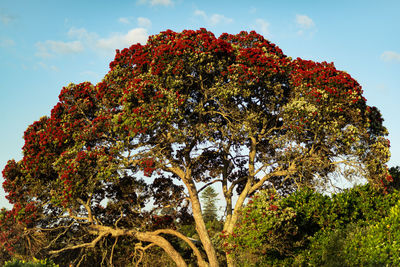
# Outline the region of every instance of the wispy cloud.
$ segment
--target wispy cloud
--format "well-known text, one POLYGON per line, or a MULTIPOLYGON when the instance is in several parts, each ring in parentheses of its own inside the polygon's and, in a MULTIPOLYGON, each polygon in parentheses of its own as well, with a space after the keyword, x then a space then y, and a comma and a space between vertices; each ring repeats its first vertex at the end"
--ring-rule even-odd
POLYGON ((67 34, 68 37, 75 40, 69 42, 49 40, 43 42, 39 42, 36 44, 37 50, 36 56, 43 58, 47 58, 58 55, 75 54, 83 52, 86 49, 104 53, 111 54, 115 52, 115 49, 122 49, 136 43, 146 43, 148 36, 147 30, 144 28, 136 28, 132 29, 126 33, 114 33, 107 37, 100 37, 97 33, 89 32, 84 28, 71 28, 67 34))
POLYGON ((124 17, 122 17, 118 19, 119 22, 123 24, 130 24, 131 20, 130 22, 130 18, 124 17))
POLYGON ((194 15, 202 17, 207 24, 211 26, 216 26, 216 25, 221 23, 228 24, 233 22, 233 19, 223 16, 225 15, 217 14, 207 15, 204 11, 200 10, 195 10, 194 15))
POLYGON ((0 39, 0 47, 11 47, 15 45, 15 44, 14 40, 10 39, 6 39, 8 38, 4 39, 0 39))
POLYGON ((259 19, 261 18, 257 19, 256 20, 254 28, 261 33, 264 37, 268 37, 271 36, 269 28, 270 27, 270 23, 263 19, 259 19))
POLYGON ((138 0, 137 2, 140 4, 150 4, 152 6, 171 6, 175 3, 171 0, 138 0))
POLYGON ((59 71, 59 68, 55 67, 57 66, 52 65, 48 65, 42 62, 39 62, 38 65, 39 67, 44 69, 46 70, 57 71, 55 72, 59 71))
POLYGON ((5 25, 7 25, 16 20, 16 18, 15 17, 4 13, 0 11, 0 22, 5 25))
POLYGON ((60 41, 58 41, 48 40, 44 42, 40 42, 36 43, 37 51, 36 55, 43 58, 47 58, 58 54, 64 55, 67 54, 74 54, 82 52, 84 48, 83 44, 79 41, 66 42, 60 41))
POLYGON ((381 59, 386 62, 392 62, 392 61, 396 62, 400 62, 400 53, 399 53, 392 51, 386 51, 381 54, 381 59))
POLYGON ((300 14, 296 15, 296 21, 297 25, 298 25, 303 28, 307 29, 312 27, 316 25, 315 24, 311 18, 306 15, 298 15, 300 14))
POLYGON ((295 19, 296 23, 296 24, 299 29, 297 33, 300 35, 302 35, 307 32, 309 32, 311 35, 315 30, 315 24, 313 20, 309 17, 306 15, 297 14, 295 19))
POLYGON ((101 38, 96 41, 96 46, 102 49, 107 50, 112 50, 124 48, 129 46, 135 43, 146 43, 148 36, 147 30, 143 28, 136 28, 129 31, 129 32, 125 34, 121 33, 116 33, 111 36, 107 38, 101 38))
POLYGON ((137 20, 139 26, 145 28, 151 28, 152 24, 152 21, 151 23, 150 19, 143 17, 139 17, 137 20))
POLYGON ((71 39, 78 39, 79 41, 87 43, 88 42, 93 42, 97 39, 99 38, 97 34, 88 32, 85 28, 73 28, 75 27, 71 28, 70 29, 67 34, 71 39))

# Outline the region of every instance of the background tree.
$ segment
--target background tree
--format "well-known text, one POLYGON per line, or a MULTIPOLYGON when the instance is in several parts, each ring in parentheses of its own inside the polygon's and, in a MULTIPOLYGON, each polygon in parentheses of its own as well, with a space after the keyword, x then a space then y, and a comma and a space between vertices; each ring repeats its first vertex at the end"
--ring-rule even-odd
POLYGON ((218 199, 217 198, 218 194, 213 187, 209 186, 209 187, 205 188, 203 192, 201 194, 201 198, 203 203, 202 210, 204 221, 207 222, 211 221, 218 220, 218 211, 216 203, 218 199))
MULTIPOLYGON (((306 186, 322 188, 335 173, 349 179, 362 176, 375 185, 385 187, 391 179, 386 166, 389 156, 389 142, 383 137, 387 134, 378 110, 367 106, 361 87, 349 74, 338 70, 331 64, 289 58, 276 46, 256 33, 223 34, 218 38, 204 29, 177 33, 169 30, 149 38, 146 45, 137 44, 116 53, 109 72, 99 84, 93 85, 89 83, 71 84, 61 91, 58 104, 53 108, 50 117, 44 117, 29 126, 24 135, 23 159, 18 162, 10 161, 3 171, 4 187, 14 208, 2 218, 17 220, 25 233, 45 235, 44 244, 36 254, 51 255, 55 258, 65 255, 75 256, 76 264, 99 260, 113 264, 114 255, 141 255, 154 246, 160 246, 178 266, 186 266, 185 260, 171 242, 171 237, 180 239, 191 248, 200 266, 218 266, 216 249, 208 233, 200 206, 199 185, 219 184, 226 204, 223 232, 232 234, 241 208, 247 198, 265 186, 287 182, 293 188, 306 186), (176 230, 176 223, 192 221, 195 225, 205 255, 185 236, 176 230), (154 217, 164 207, 174 207, 168 217, 154 217), (88 250, 97 252, 93 258, 88 250)), ((232 257, 227 254, 228 265, 235 265, 232 257)))

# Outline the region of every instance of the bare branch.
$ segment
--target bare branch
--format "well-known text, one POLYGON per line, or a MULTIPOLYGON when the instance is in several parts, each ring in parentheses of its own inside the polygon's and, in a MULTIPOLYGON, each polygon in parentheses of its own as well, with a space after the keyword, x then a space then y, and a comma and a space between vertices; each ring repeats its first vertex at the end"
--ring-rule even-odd
MULTIPOLYGON (((67 232, 74 223, 73 221, 72 223, 64 228, 67 228, 54 239, 48 244, 49 245, 44 248, 47 248, 51 247, 51 245, 55 243, 59 238, 67 232)), ((58 228, 60 228, 59 226, 58 228)))
POLYGON ((114 225, 116 228, 119 222, 123 217, 123 212, 124 211, 120 210, 121 212, 120 216, 115 223, 114 225))
POLYGON ((85 243, 77 245, 66 247, 62 249, 53 251, 48 252, 51 254, 57 254, 64 251, 69 250, 71 250, 79 248, 91 248, 95 247, 95 246, 102 238, 108 234, 108 233, 103 232, 105 233, 100 233, 93 241, 89 243, 85 243))
POLYGON ((278 170, 273 172, 266 175, 256 183, 250 188, 249 193, 250 194, 257 190, 258 189, 270 178, 274 176, 285 176, 290 174, 292 172, 287 170, 281 171, 283 170, 278 169, 278 170))
POLYGON ((115 241, 112 247, 110 255, 110 266, 113 266, 112 262, 113 258, 114 249, 118 241, 118 235, 115 239, 115 241))

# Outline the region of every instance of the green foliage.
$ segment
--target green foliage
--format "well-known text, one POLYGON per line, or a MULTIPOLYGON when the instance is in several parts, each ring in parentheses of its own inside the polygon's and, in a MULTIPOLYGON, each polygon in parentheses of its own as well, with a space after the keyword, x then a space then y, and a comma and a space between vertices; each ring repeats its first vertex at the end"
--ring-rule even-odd
POLYGON ((4 264, 3 266, 6 267, 58 267, 59 265, 48 259, 31 261, 23 261, 16 259, 12 260, 14 261, 9 261, 4 264))
POLYGON ((310 239, 310 247, 294 260, 298 265, 305 264, 312 266, 399 266, 400 262, 400 208, 399 203, 390 209, 389 215, 376 222, 366 226, 351 224, 342 229, 338 229, 321 231, 310 239))
MULTIPOLYGON (((220 235, 225 241, 223 245, 225 250, 236 255, 238 259, 257 264, 263 263, 271 265, 276 264, 302 264, 307 263, 311 266, 342 266, 343 262, 349 258, 362 256, 362 253, 349 255, 343 252, 345 248, 351 249, 364 246, 365 255, 373 251, 376 246, 384 246, 380 252, 396 248, 387 237, 391 235, 395 245, 397 234, 396 222, 399 218, 395 215, 399 208, 397 204, 400 199, 400 193, 395 190, 390 194, 385 194, 368 184, 363 186, 358 186, 340 193, 329 196, 314 192, 309 189, 302 189, 291 195, 284 198, 271 191, 262 191, 254 196, 241 213, 241 218, 232 235, 220 235), (370 230, 369 225, 379 223, 375 230, 370 230), (388 233, 388 224, 393 229, 394 233, 388 233), (377 233, 382 230, 386 230, 386 235, 377 233), (384 243, 385 237, 389 242, 384 243), (366 230, 369 234, 365 234, 366 230)), ((387 252, 389 256, 395 252, 387 252)), ((370 257, 376 257, 375 253, 370 257)))
POLYGON ((318 232, 313 236, 308 239, 310 243, 308 247, 295 256, 293 260, 294 265, 303 266, 335 266, 339 267, 346 266, 352 266, 348 262, 344 250, 347 241, 346 238, 355 231, 357 231, 361 228, 353 224, 351 224, 343 228, 338 229, 322 230, 318 232))
POLYGON ((210 221, 218 220, 217 208, 216 203, 218 194, 213 187, 209 186, 204 189, 204 190, 201 194, 201 198, 203 202, 202 211, 204 219, 206 223, 210 221))
POLYGON ((365 265, 375 266, 382 265, 400 266, 400 201, 399 203, 390 209, 390 214, 377 223, 367 227, 349 236, 345 247, 345 251, 348 262, 351 262, 358 266, 365 265))

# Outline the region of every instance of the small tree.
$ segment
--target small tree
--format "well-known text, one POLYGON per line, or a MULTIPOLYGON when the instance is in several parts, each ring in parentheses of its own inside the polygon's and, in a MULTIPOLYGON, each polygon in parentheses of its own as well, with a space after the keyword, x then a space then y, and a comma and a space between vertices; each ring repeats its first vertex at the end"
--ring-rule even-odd
POLYGON ((218 211, 216 204, 218 194, 213 187, 209 186, 204 189, 204 190, 201 194, 201 198, 203 201, 203 206, 202 211, 205 223, 206 222, 213 221, 217 219, 218 217, 217 211, 218 211))

